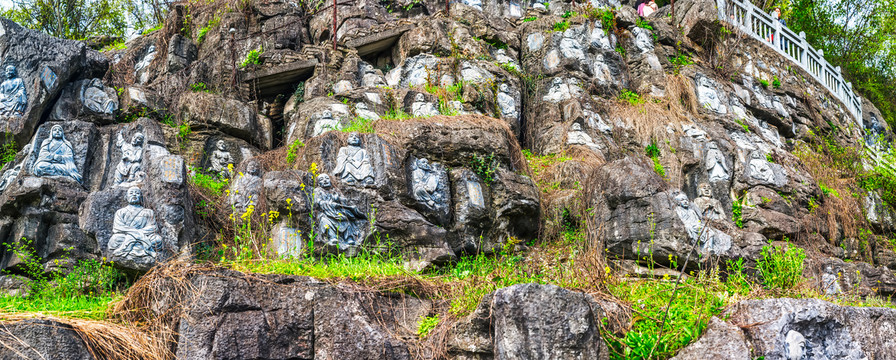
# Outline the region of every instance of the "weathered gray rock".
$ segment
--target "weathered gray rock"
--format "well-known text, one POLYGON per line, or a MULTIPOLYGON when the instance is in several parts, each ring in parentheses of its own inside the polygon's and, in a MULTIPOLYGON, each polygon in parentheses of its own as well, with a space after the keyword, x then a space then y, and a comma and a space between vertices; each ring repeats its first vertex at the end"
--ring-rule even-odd
POLYGON ((886 357, 896 351, 896 343, 883 340, 896 336, 896 311, 888 308, 872 308, 840 306, 817 299, 769 299, 741 301, 724 313, 731 325, 715 323, 699 341, 682 350, 677 359, 703 358, 714 355, 721 358, 744 359, 762 356, 768 359, 865 359, 886 357), (748 357, 744 357, 746 348, 753 350, 748 357))
POLYGON ((449 353, 458 358, 533 359, 607 359, 609 354, 605 344, 600 335, 600 322, 613 308, 606 308, 586 294, 564 289, 551 285, 521 284, 497 290, 494 294, 486 295, 475 311, 456 326, 448 336, 449 353))
POLYGON ((177 108, 181 117, 197 130, 210 127, 216 130, 249 142, 262 149, 269 149, 272 145, 272 135, 270 131, 270 125, 263 123, 271 120, 257 115, 255 109, 240 101, 234 99, 226 98, 221 95, 202 92, 187 92, 181 96, 177 108))
POLYGON ((49 359, 72 360, 93 360, 92 351, 85 343, 81 334, 67 324, 51 320, 31 319, 11 322, 0 323, 0 340, 5 345, 0 348, 0 358, 9 359, 49 359))

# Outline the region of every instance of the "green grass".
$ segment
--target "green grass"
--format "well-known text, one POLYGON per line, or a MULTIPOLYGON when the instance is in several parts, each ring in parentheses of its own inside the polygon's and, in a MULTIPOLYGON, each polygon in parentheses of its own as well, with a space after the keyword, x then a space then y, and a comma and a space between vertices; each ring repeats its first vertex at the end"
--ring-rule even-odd
POLYGON ((299 147, 304 147, 305 145, 300 139, 296 139, 288 146, 287 150, 287 154, 285 159, 287 164, 293 164, 297 157, 299 147))
POLYGON ((417 335, 422 338, 425 337, 440 323, 440 319, 438 314, 430 317, 422 317, 418 325, 417 335))
POLYGON ((220 196, 224 194, 224 190, 227 188, 229 181, 226 179, 204 173, 203 173, 201 169, 193 167, 191 169, 192 175, 190 178, 191 183, 198 187, 208 194, 216 196, 220 196))
POLYGON ((802 248, 794 247, 788 243, 782 246, 776 246, 770 245, 762 247, 761 257, 757 262, 757 267, 766 289, 789 289, 793 288, 801 282, 804 263, 806 256, 802 248))
POLYGON ((644 101, 638 93, 631 91, 627 89, 623 89, 620 93, 619 98, 621 100, 629 103, 629 105, 634 106, 645 103, 644 101))
POLYGON ((357 117, 346 126, 338 130, 348 133, 352 132, 367 133, 374 133, 375 131, 373 127, 373 123, 377 120, 357 117))
POLYGON ((6 296, 0 297, 0 312, 8 313, 37 312, 52 316, 98 320, 106 319, 107 310, 111 304, 123 298, 120 294, 89 294, 63 297, 50 295, 31 298, 26 298, 18 296, 6 296))

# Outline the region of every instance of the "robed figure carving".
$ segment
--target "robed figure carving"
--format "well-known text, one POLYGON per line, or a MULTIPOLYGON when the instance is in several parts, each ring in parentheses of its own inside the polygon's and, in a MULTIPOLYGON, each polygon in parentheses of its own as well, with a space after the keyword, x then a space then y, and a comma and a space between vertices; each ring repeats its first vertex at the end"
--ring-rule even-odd
POLYGON ((116 211, 114 217, 111 237, 108 244, 108 248, 112 256, 141 262, 152 261, 156 259, 162 243, 155 220, 153 211, 142 206, 142 191, 136 187, 130 187, 127 192, 127 206, 116 211))
POLYGON ((367 151, 361 147, 361 141, 358 133, 351 133, 348 138, 348 146, 343 147, 339 150, 336 161, 337 165, 333 172, 337 176, 344 182, 348 184, 362 183, 366 185, 372 185, 374 182, 373 168, 367 151))
POLYGON ((347 204, 344 198, 333 189, 329 175, 321 173, 317 178, 318 187, 313 190, 314 201, 319 221, 319 232, 329 245, 350 246, 358 245, 363 241, 362 236, 363 227, 366 223, 366 215, 355 207, 347 204))
POLYGON ((17 71, 15 66, 10 65, 5 68, 4 74, 6 79, 0 84, 0 117, 23 116, 27 105, 27 95, 24 83, 17 75, 17 71))
POLYGON ((119 131, 116 144, 120 148, 122 155, 121 159, 116 168, 114 184, 119 185, 125 182, 129 183, 142 181, 143 174, 142 171, 142 163, 144 135, 139 132, 134 135, 130 142, 125 141, 123 134, 119 131))
POLYGON ((32 173, 36 176, 58 176, 69 177, 81 183, 82 178, 74 162, 74 150, 72 144, 65 139, 62 127, 59 125, 54 125, 51 129, 50 136, 42 142, 39 148, 38 156, 32 168, 32 173))

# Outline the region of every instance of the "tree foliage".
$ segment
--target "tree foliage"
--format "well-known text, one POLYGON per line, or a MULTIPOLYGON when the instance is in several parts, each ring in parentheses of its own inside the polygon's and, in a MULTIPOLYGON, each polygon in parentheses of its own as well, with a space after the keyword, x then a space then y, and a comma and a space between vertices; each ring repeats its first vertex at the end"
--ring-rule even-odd
POLYGON ((896 126, 896 43, 893 39, 896 34, 896 0, 785 0, 785 2, 774 3, 766 0, 766 7, 782 6, 787 25, 792 29, 805 32, 808 42, 816 48, 824 51, 825 58, 832 64, 841 66, 847 80, 852 82, 854 89, 878 107, 891 126, 896 126))
POLYGON ((103 35, 122 36, 127 28, 127 23, 122 5, 118 0, 12 0, 13 6, 3 11, 3 16, 8 18, 26 27, 42 31, 57 37, 80 40, 95 35, 103 35))
POLYGON ((7 9, 3 9, 1 15, 29 28, 42 31, 56 37, 80 40, 99 35, 116 36, 125 36, 129 30, 136 30, 163 23, 170 3, 160 0, 11 0, 12 6, 7 9))

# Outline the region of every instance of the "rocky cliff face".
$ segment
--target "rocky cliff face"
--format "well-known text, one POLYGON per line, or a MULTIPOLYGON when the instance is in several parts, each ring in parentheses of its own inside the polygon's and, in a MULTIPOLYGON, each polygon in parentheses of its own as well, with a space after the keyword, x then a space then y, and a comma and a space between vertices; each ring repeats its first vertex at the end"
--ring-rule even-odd
MULTIPOLYGON (((676 267, 741 259, 751 264, 768 241, 793 240, 814 251, 810 275, 857 273, 857 279, 837 278, 841 288, 885 296, 896 294, 896 255, 882 239, 894 230, 895 211, 875 189, 864 188, 847 172, 824 161, 850 162, 820 150, 825 145, 854 150, 894 137, 872 104, 864 104, 864 119, 856 119, 821 84, 765 44, 721 27, 713 0, 685 0, 642 21, 630 5, 597 0, 584 4, 556 1, 534 4, 492 0, 445 2, 360 1, 339 4, 334 34, 331 12, 289 0, 174 5, 163 28, 129 41, 124 49, 99 53, 78 42, 55 39, 0 19, 0 52, 5 72, 2 99, 5 143, 19 151, 0 173, 0 235, 5 245, 0 268, 21 273, 23 250, 30 246, 48 271, 63 269, 80 259, 103 258, 136 275, 172 258, 192 259, 221 229, 260 218, 270 226, 269 256, 345 254, 390 247, 416 269, 436 268, 469 254, 518 250, 562 222, 585 226, 617 268, 638 272, 646 262, 676 267), (212 211, 187 180, 202 175, 230 179, 218 211, 212 211), (535 155, 571 158, 546 170, 528 168, 523 148, 535 155)), ((409 358, 414 346, 403 337, 411 321, 428 312, 429 301, 375 294, 365 298, 313 279, 198 273, 187 279, 200 292, 170 325, 180 334, 170 349, 179 358, 303 359, 308 358, 409 358), (401 300, 406 312, 379 312, 401 300)), ((599 338, 601 315, 609 309, 589 296, 549 286, 525 285, 499 290, 446 339, 450 352, 458 359, 607 358, 607 347, 599 338)), ((884 354, 888 351, 836 310, 811 315, 855 347, 838 351, 806 323, 788 318, 767 335, 714 322, 708 337, 680 356, 690 358, 723 339, 733 339, 723 352, 741 354, 746 347, 775 355, 800 336, 813 355, 884 354)), ((14 333, 32 334, 31 324, 18 324, 14 333)), ((154 312, 181 305, 176 302, 153 305, 154 312)), ((748 309, 733 312, 759 317, 748 309)))

